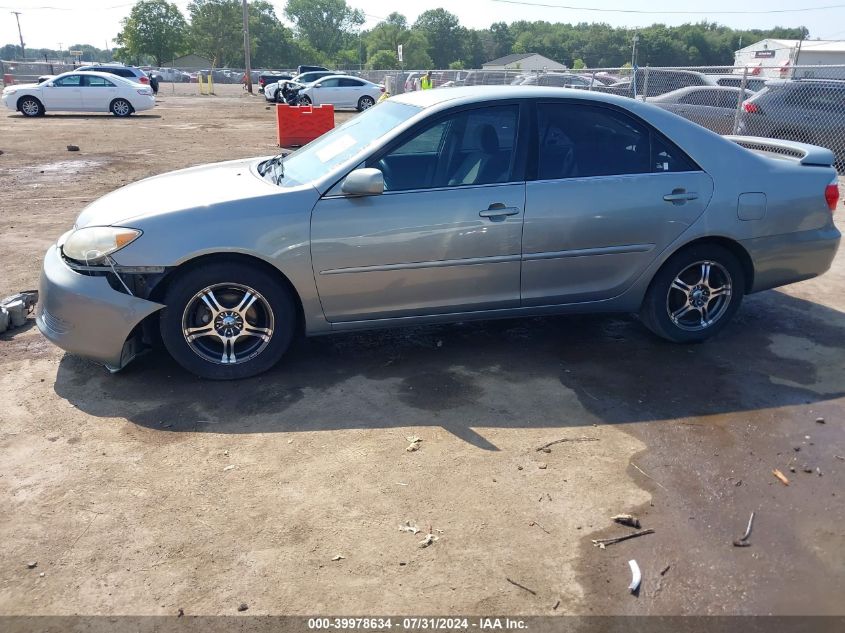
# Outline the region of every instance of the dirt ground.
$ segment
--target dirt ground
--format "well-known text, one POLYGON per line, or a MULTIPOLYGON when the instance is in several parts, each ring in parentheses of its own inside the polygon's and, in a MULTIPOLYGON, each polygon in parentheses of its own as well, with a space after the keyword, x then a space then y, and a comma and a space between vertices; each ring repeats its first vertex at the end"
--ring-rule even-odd
MULTIPOLYGON (((301 340, 275 370, 254 380, 210 385, 183 372, 162 352, 153 352, 116 375, 49 345, 33 325, 0 336, 0 614, 236 614, 239 603, 249 604, 248 614, 845 614, 845 306, 845 259, 842 253, 829 273, 818 279, 748 297, 734 324, 709 344, 686 347, 661 342, 630 316, 546 318, 408 329, 301 340), (655 533, 598 550, 590 540, 631 532, 609 519, 619 512, 633 512, 655 533), (638 597, 628 593, 629 559, 637 559, 645 577, 638 597), (733 547, 753 511, 755 519, 750 548, 733 547), (547 454, 536 447, 561 438, 577 440, 554 445, 547 454), (427 548, 418 545, 428 531, 439 539, 427 548), (407 521, 423 530, 417 535, 398 529, 407 521), (773 468, 789 476, 789 487, 774 479, 773 468), (419 450, 408 452, 409 436, 419 436, 419 450)), ((41 256, 88 202, 126 183, 183 166, 275 152, 275 123, 262 98, 245 96, 239 86, 217 86, 217 96, 198 97, 195 86, 164 86, 155 110, 123 121, 110 116, 52 115, 32 120, 4 111, 0 119, 0 296, 37 286, 41 256)))

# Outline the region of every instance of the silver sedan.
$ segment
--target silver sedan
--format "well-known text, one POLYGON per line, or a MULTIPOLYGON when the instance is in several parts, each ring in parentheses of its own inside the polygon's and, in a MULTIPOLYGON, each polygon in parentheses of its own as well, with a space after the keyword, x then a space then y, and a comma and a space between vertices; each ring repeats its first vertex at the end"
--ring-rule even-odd
POLYGON ((388 99, 294 153, 190 168, 131 184, 91 204, 45 256, 37 323, 43 333, 58 346, 119 370, 159 337, 172 356, 189 371, 211 379, 239 379, 267 370, 280 360, 296 332, 314 335, 403 325, 578 312, 639 312, 643 323, 657 335, 679 343, 703 342, 727 325, 745 295, 819 275, 829 268, 841 238, 831 219, 838 197, 832 152, 819 147, 757 138, 721 137, 653 105, 601 93, 541 87, 474 87, 416 92, 388 99))

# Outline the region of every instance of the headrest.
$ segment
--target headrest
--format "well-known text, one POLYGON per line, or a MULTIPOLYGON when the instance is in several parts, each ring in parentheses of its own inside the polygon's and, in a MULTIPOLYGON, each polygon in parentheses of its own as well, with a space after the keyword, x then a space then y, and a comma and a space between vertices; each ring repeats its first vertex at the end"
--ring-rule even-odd
POLYGON ((499 150, 498 136, 494 127, 488 123, 480 127, 480 143, 482 151, 487 154, 497 153, 499 150))

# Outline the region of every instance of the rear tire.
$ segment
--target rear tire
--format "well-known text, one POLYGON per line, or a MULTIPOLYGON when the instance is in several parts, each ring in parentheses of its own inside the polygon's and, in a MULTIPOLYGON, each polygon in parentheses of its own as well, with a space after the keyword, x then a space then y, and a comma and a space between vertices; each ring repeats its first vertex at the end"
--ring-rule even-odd
POLYGON ((37 98, 30 96, 25 96, 20 98, 17 104, 17 108, 24 116, 31 117, 43 116, 45 110, 43 105, 37 98))
POLYGON ((112 114, 118 117, 127 117, 131 115, 134 110, 131 104, 127 100, 120 98, 113 100, 110 106, 110 110, 112 114))
POLYGON ((745 290, 746 281, 741 263, 730 251, 721 246, 713 244, 703 244, 689 247, 673 255, 661 268, 653 279, 646 293, 640 312, 641 321, 655 334, 670 341, 678 343, 694 343, 701 342, 715 335, 729 322, 740 306, 745 290))
POLYGON ((171 282, 164 298, 165 308, 161 311, 160 328, 163 343, 170 354, 183 368, 204 378, 215 380, 230 380, 250 377, 268 370, 279 361, 291 342, 296 327, 296 312, 290 291, 269 272, 240 262, 215 261, 190 269, 171 282))
POLYGON ((298 97, 298 103, 299 105, 310 106, 312 103, 311 99, 306 95, 303 95, 298 97))
POLYGON ((375 105, 375 101, 372 97, 364 95, 360 98, 358 102, 358 106, 357 108, 359 111, 363 111, 375 105))

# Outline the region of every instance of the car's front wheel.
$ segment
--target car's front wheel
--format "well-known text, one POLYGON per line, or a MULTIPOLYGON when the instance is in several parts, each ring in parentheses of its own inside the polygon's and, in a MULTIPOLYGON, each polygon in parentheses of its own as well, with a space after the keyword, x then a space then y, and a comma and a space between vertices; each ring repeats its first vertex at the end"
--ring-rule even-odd
POLYGON ((164 345, 176 361, 186 369, 204 378, 220 380, 245 378, 264 372, 277 363, 288 347, 295 331, 296 313, 290 292, 282 283, 267 271, 238 262, 219 261, 193 268, 172 281, 166 293, 160 319, 160 328, 164 345))
POLYGON ((127 117, 131 115, 133 111, 131 104, 127 100, 123 99, 115 99, 111 104, 110 109, 113 114, 118 117, 127 117))
POLYGON ((18 109, 24 116, 31 117, 36 117, 44 114, 44 108, 41 102, 36 97, 26 96, 20 99, 17 105, 18 109))
POLYGON ((727 324, 738 309, 745 291, 745 278, 742 266, 735 255, 722 246, 709 244, 689 247, 671 257, 656 274, 646 294, 640 313, 643 323, 656 334, 671 341, 681 343, 692 343, 704 341, 717 333, 727 324))
POLYGON ((312 103, 311 99, 306 95, 302 95, 298 97, 298 103, 299 105, 310 106, 312 103))

